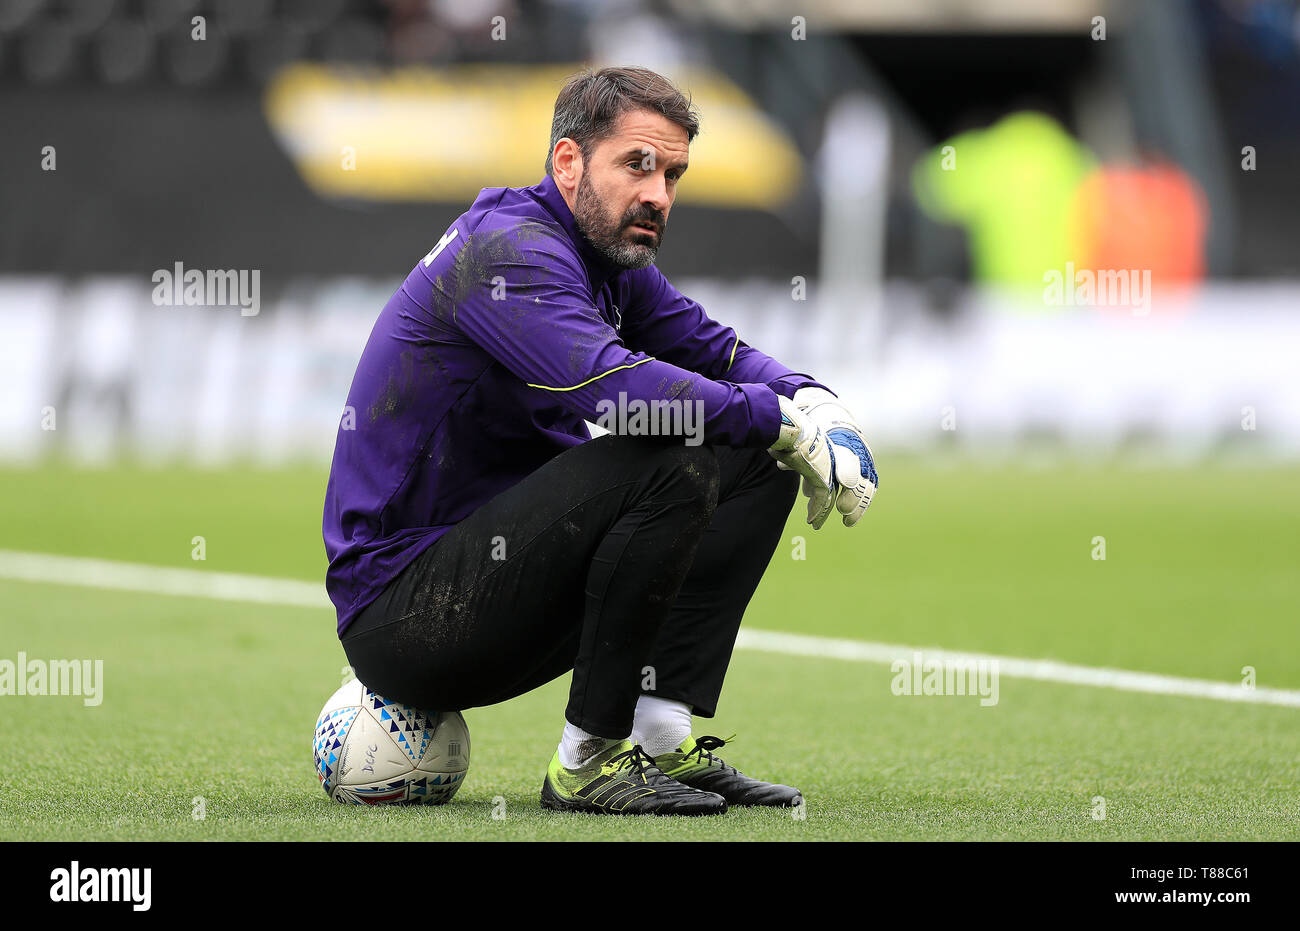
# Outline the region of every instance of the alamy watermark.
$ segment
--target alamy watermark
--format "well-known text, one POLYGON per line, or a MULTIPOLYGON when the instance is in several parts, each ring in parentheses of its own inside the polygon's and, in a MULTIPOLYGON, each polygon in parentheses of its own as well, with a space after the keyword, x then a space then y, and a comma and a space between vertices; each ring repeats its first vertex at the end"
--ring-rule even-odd
POLYGON ((130 903, 134 912, 148 911, 151 906, 151 891, 152 869, 133 867, 114 868, 81 866, 78 860, 72 860, 68 868, 55 868, 50 874, 51 885, 49 895, 52 902, 117 902, 130 903))
POLYGON ((260 311, 260 269, 186 269, 182 262, 176 261, 172 269, 159 269, 153 272, 151 280, 155 285, 152 294, 153 303, 158 306, 238 306, 242 316, 256 316, 260 311))
POLYGON ((629 399, 626 392, 619 392, 617 399, 603 399, 596 403, 597 416, 596 424, 609 433, 632 436, 682 436, 686 446, 700 446, 704 439, 704 402, 700 400, 629 399))
POLYGON ((52 660, 28 659, 26 652, 18 651, 16 660, 0 659, 0 696, 39 696, 72 695, 84 696, 83 705, 91 707, 101 705, 103 698, 103 660, 52 660))
POLYGON ((895 674, 889 689, 896 696, 942 695, 979 696, 981 706, 993 706, 999 703, 999 663, 996 659, 940 657, 925 658, 921 651, 915 651, 911 659, 897 658, 891 664, 891 672, 895 674))
POLYGON ((1050 306, 1098 306, 1129 307, 1136 316, 1149 312, 1151 299, 1151 269, 1075 269, 1074 262, 1066 262, 1064 270, 1051 269, 1043 273, 1043 301, 1050 306))

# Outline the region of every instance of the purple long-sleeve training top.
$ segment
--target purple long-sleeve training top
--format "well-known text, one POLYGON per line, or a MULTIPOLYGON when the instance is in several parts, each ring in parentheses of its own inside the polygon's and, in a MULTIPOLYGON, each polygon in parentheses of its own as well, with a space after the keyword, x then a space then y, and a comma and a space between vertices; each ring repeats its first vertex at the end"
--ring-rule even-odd
POLYGON ((584 420, 597 422, 611 399, 703 401, 703 442, 764 448, 776 441, 779 417, 777 396, 817 382, 741 342, 734 330, 708 318, 700 305, 679 293, 655 266, 630 271, 607 264, 583 236, 550 176, 530 188, 486 188, 412 271, 382 309, 360 359, 337 436, 324 507, 323 534, 328 559, 327 590, 336 608, 339 634, 400 572, 453 525, 563 451, 591 438, 584 420))

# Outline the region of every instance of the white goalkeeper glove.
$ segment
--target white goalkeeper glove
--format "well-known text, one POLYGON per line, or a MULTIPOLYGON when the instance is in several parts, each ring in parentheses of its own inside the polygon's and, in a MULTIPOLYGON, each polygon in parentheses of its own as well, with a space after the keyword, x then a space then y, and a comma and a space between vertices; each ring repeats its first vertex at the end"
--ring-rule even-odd
POLYGON ((779 468, 796 471, 803 479, 803 493, 809 497, 807 522, 819 530, 831 512, 839 492, 832 449, 829 440, 813 419, 791 400, 778 395, 781 414, 780 432, 777 440, 767 451, 777 462, 779 468))
POLYGON ((796 407, 812 419, 831 444, 837 487, 834 503, 846 527, 852 527, 859 521, 867 509, 878 486, 878 477, 871 452, 861 429, 853 417, 834 394, 820 387, 809 386, 796 390, 793 400, 796 407))

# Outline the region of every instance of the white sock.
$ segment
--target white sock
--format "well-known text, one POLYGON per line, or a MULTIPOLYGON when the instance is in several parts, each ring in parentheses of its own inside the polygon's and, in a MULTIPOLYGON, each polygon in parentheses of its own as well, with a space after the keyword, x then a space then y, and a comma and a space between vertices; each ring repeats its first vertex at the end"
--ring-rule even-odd
POLYGON ((633 728, 632 741, 641 745, 649 755, 656 756, 676 749, 691 735, 692 719, 692 707, 682 702, 641 694, 636 706, 633 728))
POLYGON ((599 737, 566 722, 558 748, 558 755, 561 765, 569 769, 578 769, 598 753, 622 742, 622 740, 599 737))

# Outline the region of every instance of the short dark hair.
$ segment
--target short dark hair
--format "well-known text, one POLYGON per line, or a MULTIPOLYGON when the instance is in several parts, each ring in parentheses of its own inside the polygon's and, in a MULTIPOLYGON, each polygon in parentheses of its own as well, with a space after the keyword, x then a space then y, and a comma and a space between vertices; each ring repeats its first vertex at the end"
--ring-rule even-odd
POLYGON ((561 90, 556 100, 545 169, 548 176, 552 170, 552 157, 557 142, 566 137, 577 143, 585 160, 592 145, 611 134, 618 119, 624 112, 644 108, 660 114, 685 129, 690 142, 699 132, 699 115, 689 98, 664 77, 648 69, 636 67, 609 67, 594 71, 589 69, 572 76, 561 90))

